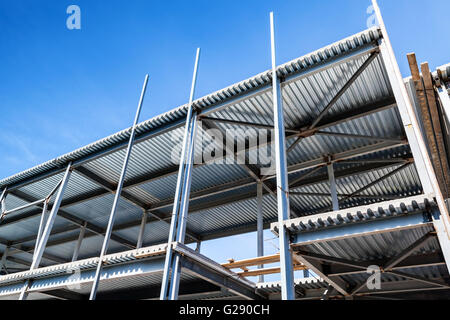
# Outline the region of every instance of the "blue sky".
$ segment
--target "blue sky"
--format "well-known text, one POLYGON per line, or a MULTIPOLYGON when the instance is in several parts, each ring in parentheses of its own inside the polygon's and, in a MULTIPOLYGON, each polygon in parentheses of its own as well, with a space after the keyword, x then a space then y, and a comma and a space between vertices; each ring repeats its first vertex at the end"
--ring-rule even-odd
MULTIPOLYGON (((75 149, 129 126, 132 122, 144 75, 149 72, 150 80, 141 120, 147 119, 187 102, 196 46, 202 48, 196 97, 204 95, 249 77, 270 67, 269 29, 269 11, 274 11, 276 23, 277 62, 282 63, 358 32, 366 28, 368 0, 326 1, 267 1, 261 0, 229 1, 162 1, 24 0, 1 0, 0 5, 0 111, 0 148, 2 152, 0 178, 8 176, 75 149), (66 25, 66 9, 71 3, 81 7, 81 30, 67 30, 66 25)), ((419 61, 429 61, 432 68, 449 62, 448 19, 450 0, 425 1, 413 0, 378 0, 403 74, 408 75, 406 53, 415 51, 419 61)), ((209 254, 214 258, 217 253, 209 254)))

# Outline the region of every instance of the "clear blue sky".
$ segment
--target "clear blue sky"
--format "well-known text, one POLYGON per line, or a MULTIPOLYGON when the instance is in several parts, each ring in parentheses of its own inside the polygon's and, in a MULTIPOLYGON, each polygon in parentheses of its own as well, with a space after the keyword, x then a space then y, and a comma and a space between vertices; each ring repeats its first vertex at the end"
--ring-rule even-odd
MULTIPOLYGON (((197 97, 204 95, 249 77, 270 67, 269 33, 269 12, 274 10, 277 33, 277 62, 282 63, 358 32, 366 28, 368 0, 326 1, 265 1, 261 0, 241 1, 198 0, 168 1, 32 0, 1 0, 0 5, 0 107, 1 111, 0 134, 1 165, 0 178, 8 176, 75 149, 129 126, 132 121, 145 73, 149 73, 150 80, 141 120, 149 118, 187 102, 196 46, 203 48, 199 71, 197 97), (72 3, 81 7, 81 30, 67 30, 66 25, 66 9, 72 3)), ((419 61, 429 61, 432 68, 449 62, 448 16, 450 0, 425 1, 413 0, 378 0, 403 74, 408 75, 406 53, 415 51, 419 61)))

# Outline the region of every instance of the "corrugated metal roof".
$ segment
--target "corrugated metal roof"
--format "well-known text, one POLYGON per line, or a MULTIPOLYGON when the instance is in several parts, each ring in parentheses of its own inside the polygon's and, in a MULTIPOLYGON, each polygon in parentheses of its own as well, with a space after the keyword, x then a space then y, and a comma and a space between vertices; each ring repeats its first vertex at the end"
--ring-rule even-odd
MULTIPOLYGON (((284 76, 297 73, 311 68, 337 56, 368 44, 382 37, 379 29, 374 27, 342 40, 324 48, 284 64, 278 67, 277 73, 284 76)), ((102 149, 106 149, 116 144, 126 142, 129 136, 130 127, 119 132, 81 148, 51 160, 27 170, 4 179, 0 180, 0 187, 2 188, 7 185, 23 180, 52 169, 57 169, 71 161, 75 161, 93 154, 102 149)), ((268 70, 253 77, 201 98, 194 101, 195 105, 201 108, 206 108, 247 91, 257 88, 264 84, 270 83, 271 79, 270 75, 272 71, 268 70)), ((139 124, 136 131, 138 136, 172 122, 182 119, 186 112, 186 104, 170 111, 143 122, 139 124)))

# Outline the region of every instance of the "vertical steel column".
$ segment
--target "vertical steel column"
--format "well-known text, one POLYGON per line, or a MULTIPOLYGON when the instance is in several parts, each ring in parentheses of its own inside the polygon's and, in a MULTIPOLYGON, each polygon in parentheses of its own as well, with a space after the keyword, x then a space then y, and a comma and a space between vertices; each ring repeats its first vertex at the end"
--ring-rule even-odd
POLYGON ((442 105, 444 110, 444 117, 449 125, 450 123, 450 99, 449 94, 445 85, 445 84, 442 83, 440 87, 438 87, 438 94, 442 105))
POLYGON ((142 247, 144 232, 145 234, 145 229, 147 221, 147 213, 144 209, 143 213, 140 227, 137 241, 136 248, 140 248, 142 247))
POLYGON ((125 177, 128 164, 131 153, 135 135, 136 128, 139 118, 147 86, 148 80, 148 73, 145 77, 144 83, 142 89, 138 106, 131 131, 127 148, 118 184, 113 203, 109 219, 108 224, 103 243, 93 283, 91 290, 90 296, 89 300, 95 300, 96 295, 97 291, 103 262, 103 258, 106 253, 108 249, 109 242, 115 220, 116 212, 125 177))
MULTIPOLYGON (((264 256, 264 229, 263 222, 264 224, 263 215, 263 189, 262 182, 258 180, 257 187, 257 256, 260 257, 264 256)), ((264 275, 260 275, 258 279, 258 282, 264 282, 264 275)), ((264 265, 258 265, 258 269, 262 269, 264 265)))
POLYGON ((282 297, 283 300, 291 300, 295 299, 294 286, 294 279, 289 235, 283 223, 285 220, 289 219, 289 209, 288 182, 286 158, 285 133, 284 126, 284 120, 280 80, 277 75, 276 70, 275 42, 274 33, 274 28, 273 11, 270 16, 271 42, 272 74, 273 103, 274 117, 275 145, 276 161, 277 198, 278 210, 279 234, 280 258, 282 297))
MULTIPOLYGON (((45 228, 40 238, 35 251, 33 255, 33 260, 30 269, 31 270, 38 268, 42 258, 47 242, 49 237, 61 203, 64 192, 70 177, 72 171, 71 167, 72 163, 69 163, 60 184, 55 200, 45 226, 45 228)), ((19 300, 24 300, 28 297, 27 289, 31 281, 27 280, 22 288, 19 298, 19 300)))
POLYGON ((339 204, 337 192, 337 187, 334 172, 333 163, 329 162, 331 163, 327 166, 329 180, 330 186, 330 192, 332 200, 332 205, 333 211, 338 211, 339 209, 339 204))
POLYGON ((0 198, 0 215, 3 216, 3 214, 6 210, 6 206, 5 202, 7 193, 7 187, 5 187, 2 192, 0 198))
POLYGON ((168 295, 170 272, 172 265, 173 252, 172 251, 172 244, 175 240, 177 235, 177 228, 180 206, 181 197, 183 196, 185 177, 185 167, 187 154, 190 148, 191 132, 193 113, 192 101, 194 96, 200 52, 200 47, 197 50, 193 76, 192 81, 188 107, 187 112, 183 142, 177 179, 177 183, 174 200, 171 223, 170 227, 165 260, 160 296, 160 300, 164 300, 168 299, 168 295))
MULTIPOLYGON (((178 227, 176 241, 184 244, 187 219, 191 181, 195 141, 197 124, 197 115, 194 113, 192 120, 190 137, 190 142, 186 167, 185 172, 185 176, 182 195, 180 212, 178 218, 178 227)), ((181 270, 180 257, 177 253, 174 258, 172 264, 172 275, 171 286, 169 292, 169 298, 172 300, 178 300, 178 295, 179 283, 181 275, 181 270)))
POLYGON ((56 197, 46 223, 45 228, 42 234, 37 248, 33 256, 33 260, 30 270, 38 268, 47 243, 49 237, 61 203, 63 196, 65 190, 70 177, 72 171, 71 167, 72 163, 69 163, 67 167, 60 186, 57 193, 56 197))
POLYGON ((3 269, 4 269, 6 274, 8 274, 6 263, 7 262, 6 260, 9 252, 9 248, 11 247, 7 246, 6 245, 5 250, 3 254, 1 259, 0 272, 2 268, 3 269))
POLYGON ((41 215, 39 227, 38 231, 37 238, 35 246, 35 250, 36 250, 42 236, 43 230, 44 232, 44 227, 46 223, 47 219, 46 218, 48 206, 48 204, 49 198, 45 199, 43 203, 43 207, 41 215))
POLYGON ((79 260, 78 259, 79 253, 83 239, 84 239, 87 223, 86 221, 80 228, 80 231, 78 239, 76 244, 74 250, 71 262, 79 260))
MULTIPOLYGON (((441 230, 437 232, 439 241, 443 250, 450 246, 450 224, 448 210, 440 189, 438 183, 427 149, 425 142, 421 133, 419 125, 411 102, 407 93, 399 67, 394 54, 380 10, 376 0, 372 0, 374 10, 380 26, 383 38, 380 42, 380 50, 394 94, 404 127, 413 156, 419 177, 423 187, 424 193, 434 193, 438 205, 440 217, 436 217, 438 213, 433 214, 434 228, 441 230)), ((450 271, 450 255, 446 255, 445 259, 447 267, 450 271)))

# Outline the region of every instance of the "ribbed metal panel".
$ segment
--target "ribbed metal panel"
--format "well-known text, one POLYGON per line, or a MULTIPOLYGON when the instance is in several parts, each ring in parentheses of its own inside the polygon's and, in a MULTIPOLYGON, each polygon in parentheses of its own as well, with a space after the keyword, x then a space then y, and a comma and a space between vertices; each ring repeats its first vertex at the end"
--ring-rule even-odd
MULTIPOLYGON (((66 211, 86 221, 91 222, 99 226, 104 227, 107 225, 114 197, 114 194, 106 194, 106 195, 87 201, 70 206, 65 208, 66 211)), ((115 223, 119 224, 132 221, 139 220, 143 210, 123 199, 119 200, 115 223)))
MULTIPOLYGON (((380 38, 381 35, 379 29, 375 27, 337 42, 331 45, 307 55, 291 61, 278 67, 277 73, 284 76, 288 74, 294 74, 321 64, 338 56, 364 46, 380 38)), ((69 161, 74 161, 127 140, 129 136, 130 127, 117 133, 69 153, 2 180, 0 180, 0 187, 28 178, 52 169, 58 168, 69 161)), ((253 77, 196 100, 194 103, 199 107, 204 108, 225 100, 231 97, 256 88, 270 82, 270 72, 269 70, 253 77)), ((179 120, 185 115, 186 109, 186 104, 168 112, 143 122, 138 125, 137 130, 137 135, 145 133, 172 122, 179 120)))
MULTIPOLYGON (((348 239, 344 239, 333 241, 316 243, 305 246, 312 252, 330 256, 340 258, 356 261, 364 261, 388 258, 394 256, 425 234, 433 230, 431 226, 386 233, 382 233, 348 239)), ((420 249, 424 252, 432 252, 440 249, 436 240, 431 240, 420 249)))

